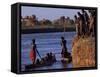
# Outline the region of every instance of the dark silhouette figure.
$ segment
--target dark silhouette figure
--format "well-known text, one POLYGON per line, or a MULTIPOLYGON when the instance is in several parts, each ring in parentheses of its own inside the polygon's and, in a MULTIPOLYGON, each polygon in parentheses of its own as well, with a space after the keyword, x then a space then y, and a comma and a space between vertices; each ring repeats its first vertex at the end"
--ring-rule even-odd
POLYGON ((68 53, 66 45, 66 41, 63 36, 62 38, 61 36, 61 43, 62 51, 61 52, 62 58, 66 58, 69 57, 70 53, 68 53))
POLYGON ((80 31, 80 35, 84 35, 85 33, 85 26, 84 28, 85 21, 83 15, 79 12, 78 11, 79 21, 80 31))
POLYGON ((50 58, 49 56, 50 61, 53 61, 52 56, 53 58, 52 53, 51 51, 50 54, 50 58))
POLYGON ((74 19, 75 17, 75 22, 74 20, 76 29, 77 36, 80 36, 80 28, 79 19, 75 14, 74 19))
POLYGON ((36 64, 40 64, 39 58, 38 60, 37 58, 36 64))
POLYGON ((84 21, 83 25, 84 29, 84 34, 88 33, 89 29, 89 25, 88 27, 89 22, 87 21, 89 21, 89 17, 87 13, 83 8, 82 11, 83 23, 84 21))
POLYGON ((96 11, 94 10, 90 10, 89 13, 90 13, 89 26, 89 34, 93 36, 97 35, 96 34, 96 11))

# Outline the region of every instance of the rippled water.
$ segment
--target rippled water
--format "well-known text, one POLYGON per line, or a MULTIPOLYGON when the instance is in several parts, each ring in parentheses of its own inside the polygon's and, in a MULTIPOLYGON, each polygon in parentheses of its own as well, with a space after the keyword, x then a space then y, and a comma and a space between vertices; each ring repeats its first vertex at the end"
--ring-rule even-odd
MULTIPOLYGON (((55 32, 53 33, 41 33, 27 34, 22 34, 21 37, 21 69, 22 71, 26 70, 24 68, 26 64, 30 64, 32 63, 29 58, 29 52, 31 48, 31 43, 33 38, 37 39, 36 40, 37 48, 41 56, 43 56, 47 53, 52 51, 53 52, 57 55, 56 56, 57 62, 55 63, 51 66, 45 66, 40 68, 36 68, 32 70, 38 70, 49 69, 53 69, 68 68, 72 68, 72 64, 70 63, 64 66, 62 64, 60 61, 61 59, 61 53, 60 55, 61 51, 61 47, 60 43, 61 39, 60 39, 62 35, 64 35, 66 40, 67 40, 67 44, 68 52, 72 53, 71 52, 72 46, 72 42, 74 35, 75 37, 75 32, 64 32, 66 33, 60 32, 55 32)), ((38 54, 37 57, 38 59, 38 54)))

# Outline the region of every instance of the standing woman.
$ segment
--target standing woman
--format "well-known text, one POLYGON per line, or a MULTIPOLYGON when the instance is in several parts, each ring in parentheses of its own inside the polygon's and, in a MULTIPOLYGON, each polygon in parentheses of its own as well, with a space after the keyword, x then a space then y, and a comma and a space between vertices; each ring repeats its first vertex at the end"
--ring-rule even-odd
POLYGON ((30 56, 30 60, 31 60, 33 64, 35 64, 36 58, 36 54, 37 48, 35 43, 35 39, 32 39, 32 46, 29 56, 30 56))

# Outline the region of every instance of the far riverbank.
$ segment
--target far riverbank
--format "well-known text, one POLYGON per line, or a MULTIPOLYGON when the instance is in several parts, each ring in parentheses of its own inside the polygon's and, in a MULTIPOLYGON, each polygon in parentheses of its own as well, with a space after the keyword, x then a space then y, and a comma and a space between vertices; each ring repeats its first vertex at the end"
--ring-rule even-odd
MULTIPOLYGON (((25 29, 21 30, 22 35, 23 34, 36 33, 45 33, 58 32, 64 32, 64 28, 46 28, 42 29, 25 29)), ((65 32, 71 31, 75 31, 75 30, 74 26, 73 28, 71 27, 69 27, 65 29, 65 32)))

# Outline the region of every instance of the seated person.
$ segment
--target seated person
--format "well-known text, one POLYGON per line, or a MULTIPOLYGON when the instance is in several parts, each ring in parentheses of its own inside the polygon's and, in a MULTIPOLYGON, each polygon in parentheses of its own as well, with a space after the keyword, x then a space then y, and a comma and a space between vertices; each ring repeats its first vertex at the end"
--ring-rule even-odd
POLYGON ((50 58, 49 56, 50 61, 54 61, 53 60, 52 56, 53 58, 52 53, 53 52, 50 52, 50 58))
POLYGON ((38 60, 37 58, 36 64, 40 64, 39 58, 38 60))
POLYGON ((40 62, 40 64, 44 64, 45 62, 44 58, 42 58, 40 62))

